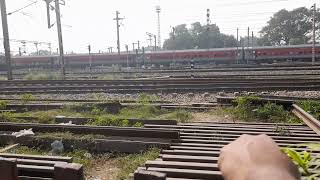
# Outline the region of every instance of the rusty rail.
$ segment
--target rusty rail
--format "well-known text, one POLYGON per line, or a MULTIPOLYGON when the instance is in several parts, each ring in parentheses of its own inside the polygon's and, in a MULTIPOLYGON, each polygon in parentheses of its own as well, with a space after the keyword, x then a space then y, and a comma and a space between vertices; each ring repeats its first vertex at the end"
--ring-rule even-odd
POLYGON ((320 121, 315 118, 311 115, 298 106, 299 105, 294 104, 293 107, 293 108, 292 112, 298 117, 302 120, 303 120, 305 124, 306 124, 312 129, 319 135, 320 135, 320 121))

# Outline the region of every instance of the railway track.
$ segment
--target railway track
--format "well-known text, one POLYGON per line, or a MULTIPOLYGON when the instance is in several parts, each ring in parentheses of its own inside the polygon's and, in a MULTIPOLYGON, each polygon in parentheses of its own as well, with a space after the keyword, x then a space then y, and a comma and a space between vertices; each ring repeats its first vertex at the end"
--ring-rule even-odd
MULTIPOLYGON (((222 66, 210 68, 198 68, 192 70, 188 69, 173 69, 151 70, 145 70, 141 69, 137 70, 121 71, 116 71, 105 69, 94 69, 92 73, 92 74, 96 75, 101 74, 106 74, 110 73, 115 74, 121 74, 140 73, 144 74, 161 73, 187 73, 191 71, 194 72, 233 72, 254 71, 289 71, 310 70, 320 70, 320 64, 312 66, 307 64, 294 64, 292 65, 269 65, 257 66, 253 65, 249 66, 222 66)), ((74 70, 73 71, 68 73, 69 75, 74 74, 78 74, 78 75, 91 73, 89 71, 87 72, 83 72, 83 70, 82 70, 78 72, 74 70)), ((23 76, 29 74, 27 73, 16 73, 13 75, 18 76, 23 76)), ((4 75, 7 73, 5 72, 0 72, 0 75, 4 75)))
POLYGON ((163 92, 167 93, 174 92, 204 92, 233 91, 240 91, 279 90, 316 90, 320 88, 320 79, 316 78, 291 78, 278 79, 268 78, 270 79, 258 78, 248 79, 232 78, 228 79, 220 78, 208 79, 204 78, 200 79, 168 79, 146 80, 72 80, 34 81, 0 81, 0 93, 6 94, 27 93, 72 93, 99 92, 120 93, 153 92, 163 92))
MULTIPOLYGON (((307 145, 301 145, 308 143, 319 143, 320 139, 319 129, 320 125, 319 123, 314 123, 310 124, 314 120, 305 112, 296 106, 294 106, 293 112, 301 115, 308 126, 307 125, 293 124, 252 123, 220 123, 204 122, 188 124, 180 124, 176 126, 168 125, 145 125, 145 127, 154 129, 157 128, 163 130, 175 130, 180 132, 180 139, 172 143, 169 149, 162 150, 159 158, 153 161, 147 161, 144 167, 140 167, 138 170, 154 171, 166 174, 166 178, 171 180, 178 179, 198 179, 222 180, 223 178, 217 164, 221 148, 235 140, 243 134, 257 135, 262 134, 267 134, 281 147, 289 147, 299 152, 304 151, 308 151, 307 145)), ((312 155, 320 155, 320 150, 314 151, 312 155)), ((312 164, 310 168, 315 168, 316 164, 312 164)))

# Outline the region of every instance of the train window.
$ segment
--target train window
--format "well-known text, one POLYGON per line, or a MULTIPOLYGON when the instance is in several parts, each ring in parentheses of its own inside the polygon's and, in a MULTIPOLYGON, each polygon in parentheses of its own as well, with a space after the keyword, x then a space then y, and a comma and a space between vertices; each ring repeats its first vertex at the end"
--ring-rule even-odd
POLYGON ((303 54, 304 53, 300 51, 299 54, 303 54))

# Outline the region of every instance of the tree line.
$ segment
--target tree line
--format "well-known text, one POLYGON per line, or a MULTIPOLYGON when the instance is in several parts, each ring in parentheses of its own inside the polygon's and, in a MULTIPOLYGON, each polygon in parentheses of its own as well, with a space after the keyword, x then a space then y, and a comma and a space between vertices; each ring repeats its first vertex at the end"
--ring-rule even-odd
MULTIPOLYGON (((275 13, 261 30, 258 36, 250 37, 251 45, 256 46, 275 46, 288 45, 307 44, 312 43, 312 23, 313 11, 304 7, 301 7, 290 11, 283 9, 275 13)), ((244 37, 238 40, 232 35, 229 35, 222 33, 216 24, 207 25, 203 25, 199 22, 194 22, 189 29, 186 24, 182 24, 175 27, 173 29, 170 33, 170 38, 165 40, 163 47, 168 50, 197 49, 215 48, 232 47, 240 46, 242 44, 246 46, 248 42, 248 37, 244 37)), ((316 29, 320 28, 320 15, 319 11, 316 11, 316 29)), ((320 34, 320 33, 317 29, 317 38, 320 34)))

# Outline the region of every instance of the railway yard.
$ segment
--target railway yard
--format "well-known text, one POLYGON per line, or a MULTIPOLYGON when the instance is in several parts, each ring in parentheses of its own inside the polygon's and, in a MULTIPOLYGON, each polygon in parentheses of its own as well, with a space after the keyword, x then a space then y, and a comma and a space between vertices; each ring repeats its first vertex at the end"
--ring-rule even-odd
POLYGON ((320 9, 310 1, 293 0, 235 1, 221 2, 209 0, 155 1, 142 0, 138 2, 125 0, 114 1, 38 0, 0 0, 0 12, 3 35, 0 39, 5 49, 0 49, 0 180, 254 180, 320 180, 320 46, 319 41, 320 9))
MULTIPOLYGON (((24 80, 19 74, 14 81, 0 80, 0 148, 0 155, 9 165, 8 158, 15 158, 15 163, 20 179, 58 179, 59 175, 76 179, 86 178, 91 180, 104 179, 138 179, 152 178, 176 180, 207 179, 223 179, 217 163, 221 148, 244 134, 254 135, 265 134, 271 137, 289 156, 292 151, 302 157, 306 154, 310 155, 307 168, 299 167, 304 178, 312 176, 319 177, 319 155, 320 125, 319 121, 320 103, 319 95, 320 73, 318 66, 287 66, 281 67, 240 67, 185 70, 149 70, 133 72, 122 72, 126 77, 110 77, 106 79, 94 78, 89 74, 73 74, 71 78, 66 80, 48 80, 42 79, 24 80)), ((109 73, 96 72, 94 76, 104 75, 109 73)), ((299 165, 298 161, 294 160, 299 165)))

